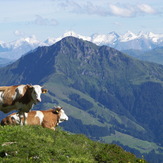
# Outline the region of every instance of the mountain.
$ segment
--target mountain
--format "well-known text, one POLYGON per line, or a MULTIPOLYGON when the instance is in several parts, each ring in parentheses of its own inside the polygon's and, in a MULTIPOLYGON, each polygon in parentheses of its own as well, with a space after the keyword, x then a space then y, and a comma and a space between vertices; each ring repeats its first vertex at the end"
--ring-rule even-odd
POLYGON ((63 36, 56 39, 52 38, 51 39, 49 38, 46 42, 49 46, 52 42, 53 45, 56 41, 58 41, 65 37, 70 36, 71 36, 85 40, 90 41, 96 44, 97 45, 107 45, 116 49, 121 50, 119 51, 131 49, 145 51, 158 47, 163 46, 163 34, 155 34, 151 32, 147 33, 140 32, 137 34, 134 33, 130 31, 122 35, 120 35, 115 32, 111 32, 107 34, 94 34, 91 36, 84 36, 74 33, 76 32, 70 31, 66 33, 63 36))
MULTIPOLYGON (((126 150, 133 151, 137 156, 141 157, 142 154, 150 160, 154 159, 156 163, 161 159, 163 160, 163 136, 162 132, 163 128, 163 112, 162 108, 163 104, 163 66, 138 60, 128 56, 113 48, 106 46, 97 46, 96 44, 73 37, 66 37, 51 46, 39 47, 36 49, 25 55, 15 62, 7 66, 0 69, 0 85, 12 85, 25 83, 34 84, 39 84, 43 85, 49 90, 48 94, 43 95, 43 102, 35 106, 35 109, 46 109, 55 105, 60 105, 64 107, 66 113, 69 117, 69 121, 63 124, 64 129, 76 133, 83 133, 90 137, 91 139, 109 143, 115 143, 123 146, 126 150)), ((1 114, 1 118, 5 115, 1 114)))
POLYGON ((129 55, 145 61, 154 62, 159 64, 163 64, 163 47, 159 47, 155 48, 151 50, 146 51, 144 52, 145 51, 135 50, 130 50, 132 49, 128 50, 124 50, 123 52, 129 55))
POLYGON ((12 60, 4 58, 0 58, 0 67, 3 67, 9 64, 10 63, 12 63, 12 60))
POLYGON ((37 40, 35 36, 31 36, 31 37, 22 38, 18 40, 11 42, 8 43, 0 42, 0 57, 3 58, 9 59, 12 60, 16 60, 26 53, 29 52, 29 51, 34 49, 39 46, 46 45, 37 40))
POLYGON ((49 46, 55 43, 68 36, 72 36, 81 39, 93 42, 97 45, 106 45, 112 47, 121 51, 126 50, 133 50, 146 51, 159 47, 163 46, 163 34, 155 34, 151 32, 148 33, 140 32, 136 34, 130 31, 122 35, 118 34, 115 32, 111 32, 107 34, 94 34, 90 36, 84 36, 76 33, 72 31, 68 31, 61 36, 56 38, 53 37, 48 39, 44 41, 41 41, 37 40, 35 36, 28 37, 17 40, 12 42, 6 43, 0 41, 0 57, 2 58, 6 58, 11 60, 15 60, 19 58, 26 53, 34 49, 39 46, 49 46))

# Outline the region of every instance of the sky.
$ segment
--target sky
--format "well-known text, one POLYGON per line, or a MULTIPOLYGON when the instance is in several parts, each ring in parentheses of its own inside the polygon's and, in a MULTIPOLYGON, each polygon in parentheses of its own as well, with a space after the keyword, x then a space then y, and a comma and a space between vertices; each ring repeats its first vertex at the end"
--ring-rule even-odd
POLYGON ((127 32, 127 31, 131 31, 137 34, 141 31, 146 32, 163 33, 163 5, 162 0, 0 0, 0 42, 10 42, 21 38, 33 36, 40 40, 44 41, 48 38, 55 38, 63 35, 65 32, 72 31, 81 35, 90 36, 95 33, 100 34, 105 34, 109 33, 113 31, 119 34, 123 34, 127 32))

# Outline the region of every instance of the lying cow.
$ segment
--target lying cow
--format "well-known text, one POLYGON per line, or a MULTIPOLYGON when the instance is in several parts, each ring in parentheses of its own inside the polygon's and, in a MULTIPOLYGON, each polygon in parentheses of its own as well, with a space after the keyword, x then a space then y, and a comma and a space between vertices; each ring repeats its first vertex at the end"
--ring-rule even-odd
MULTIPOLYGON (((25 113, 25 116, 26 118, 24 122, 24 118, 22 119, 25 125, 40 125, 46 128, 49 128, 55 130, 55 127, 60 123, 68 120, 68 116, 67 116, 61 106, 55 107, 57 108, 41 111, 32 111, 28 113, 25 113)), ((20 119, 18 115, 19 114, 13 113, 5 118, 1 121, 1 125, 13 125, 20 124, 20 119)))
MULTIPOLYGON (((0 87, 0 111, 7 113, 14 110, 18 110, 19 116, 20 118, 20 115, 23 115, 24 119, 25 117, 24 112, 29 112, 35 103, 41 102, 41 94, 47 92, 47 90, 42 88, 40 85, 17 85, 15 86, 6 86, 0 87)), ((21 119, 20 122, 21 124, 21 119)))

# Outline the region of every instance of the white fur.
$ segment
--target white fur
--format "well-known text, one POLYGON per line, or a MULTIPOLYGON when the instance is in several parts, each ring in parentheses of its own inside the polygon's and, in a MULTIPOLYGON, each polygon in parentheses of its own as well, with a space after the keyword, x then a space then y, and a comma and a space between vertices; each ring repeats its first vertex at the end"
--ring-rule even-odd
POLYGON ((60 113, 61 112, 60 120, 59 118, 59 123, 64 122, 62 121, 67 121, 68 120, 68 116, 65 114, 64 110, 61 109, 60 113))
POLYGON ((17 88, 19 94, 22 95, 24 93, 23 90, 25 86, 26 85, 19 85, 17 88))
POLYGON ((16 122, 16 124, 19 124, 20 123, 20 119, 18 114, 15 114, 10 117, 13 118, 16 122))
POLYGON ((1 90, 0 92, 0 103, 3 103, 3 94, 4 94, 1 90))
POLYGON ((41 101, 42 87, 39 85, 33 85, 34 91, 32 92, 32 96, 33 100, 37 103, 37 102, 41 102, 41 101), (35 93, 34 94, 34 92, 35 92, 35 93))
POLYGON ((36 111, 36 113, 35 117, 38 117, 40 120, 40 125, 41 125, 43 121, 44 115, 41 111, 36 111))
POLYGON ((21 96, 24 95, 24 90, 23 90, 25 86, 26 85, 19 85, 16 89, 15 93, 12 97, 13 100, 17 99, 16 98, 21 96))
MULTIPOLYGON (((22 125, 23 123, 22 121, 21 124, 20 123, 20 117, 22 118, 23 118, 23 115, 22 115, 19 117, 19 115, 17 114, 15 114, 10 117, 13 118, 16 122, 16 124, 19 124, 22 125)), ((28 113, 25 113, 25 118, 29 117, 28 116, 28 113)), ((25 123, 26 123, 26 122, 25 121, 25 123)))

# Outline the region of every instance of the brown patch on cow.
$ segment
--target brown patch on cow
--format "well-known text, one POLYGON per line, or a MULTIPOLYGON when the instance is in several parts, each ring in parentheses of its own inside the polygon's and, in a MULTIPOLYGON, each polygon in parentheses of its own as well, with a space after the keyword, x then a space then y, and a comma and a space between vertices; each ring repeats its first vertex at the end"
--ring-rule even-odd
POLYGON ((48 109, 50 110, 42 111, 44 115, 44 120, 43 118, 42 126, 46 128, 54 129, 55 125, 56 127, 59 119, 59 114, 57 113, 58 114, 54 113, 54 109, 48 109), (56 116, 53 115, 56 114, 56 116))
POLYGON ((16 97, 14 100, 13 98, 16 93, 18 94, 18 89, 17 91, 18 86, 21 86, 19 85, 15 86, 8 86, 0 87, 0 91, 3 91, 4 93, 3 99, 3 103, 2 106, 5 107, 12 105, 13 105, 17 102, 23 103, 24 104, 28 104, 31 100, 32 99, 31 92, 32 92, 34 88, 32 86, 28 85, 26 85, 24 86, 22 94, 19 94, 19 97, 16 97))
POLYGON ((16 86, 4 86, 0 87, 0 91, 4 91, 8 89, 11 89, 11 87, 14 89, 15 89, 20 85, 16 85, 16 86))
POLYGON ((31 111, 33 112, 29 112, 28 115, 27 120, 26 118, 26 123, 29 125, 34 125, 32 124, 41 125, 40 122, 40 121, 39 117, 35 117, 36 113, 36 111, 31 111))
POLYGON ((10 105, 12 105, 13 101, 13 97, 15 94, 16 89, 19 85, 15 86, 8 86, 0 87, 0 92, 1 90, 4 94, 3 101, 3 105, 4 107, 10 105))

